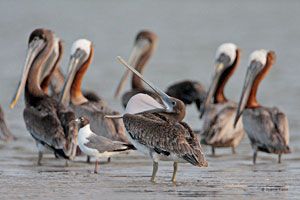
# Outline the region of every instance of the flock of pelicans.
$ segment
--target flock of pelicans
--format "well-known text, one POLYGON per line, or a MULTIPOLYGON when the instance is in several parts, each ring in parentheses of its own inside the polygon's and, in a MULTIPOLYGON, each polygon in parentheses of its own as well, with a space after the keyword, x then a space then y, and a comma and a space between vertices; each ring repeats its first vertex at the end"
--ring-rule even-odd
MULTIPOLYGON (((68 72, 66 76, 60 71, 60 63, 63 53, 63 46, 60 38, 55 35, 53 31, 45 29, 36 29, 31 33, 28 43, 27 55, 20 82, 12 101, 10 107, 14 107, 25 87, 25 105, 23 116, 27 129, 36 142, 38 150, 38 165, 40 165, 45 148, 52 150, 57 158, 72 160, 83 152, 87 157, 96 157, 95 173, 98 172, 98 157, 105 157, 109 159, 112 155, 131 150, 137 150, 153 159, 153 170, 151 181, 155 181, 155 177, 158 169, 158 161, 167 160, 175 162, 172 179, 175 183, 178 162, 188 162, 195 166, 204 167, 209 166, 199 143, 211 146, 213 155, 217 147, 231 147, 233 153, 246 133, 250 140, 254 152, 253 157, 253 163, 255 164, 258 151, 277 154, 280 163, 282 154, 290 153, 289 142, 289 131, 287 117, 277 108, 270 108, 262 106, 257 102, 256 95, 259 84, 269 71, 275 61, 275 55, 274 51, 256 50, 250 55, 248 68, 241 97, 239 103, 227 99, 224 94, 224 87, 240 63, 240 50, 235 44, 225 43, 217 48, 215 62, 215 73, 208 91, 197 81, 184 81, 171 85, 165 92, 157 87, 142 75, 144 67, 155 50, 157 42, 157 37, 155 33, 148 31, 141 31, 137 36, 128 63, 119 56, 118 61, 128 69, 122 78, 115 94, 116 98, 120 94, 128 76, 132 73, 132 89, 122 95, 122 103, 125 109, 122 114, 110 108, 107 103, 93 92, 81 89, 82 80, 93 59, 94 51, 93 43, 85 39, 80 39, 74 42, 72 46, 68 72), (204 120, 204 124, 199 136, 195 133, 187 123, 183 122, 186 112, 185 106, 195 103, 200 115, 204 120), (149 85, 148 90, 143 84, 149 85)), ((1 109, 0 128, 3 134, 2 139, 9 140, 14 138, 5 124, 3 113, 1 109)))

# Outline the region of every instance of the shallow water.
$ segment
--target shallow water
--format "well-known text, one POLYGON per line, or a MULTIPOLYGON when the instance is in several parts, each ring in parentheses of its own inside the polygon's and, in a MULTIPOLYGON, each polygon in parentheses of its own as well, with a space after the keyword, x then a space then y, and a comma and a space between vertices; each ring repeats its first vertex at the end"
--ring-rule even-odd
MULTIPOLYGON (((19 140, 8 144, 0 144, 0 189, 1 199, 16 199, 25 197, 29 199, 51 198, 72 199, 76 198, 113 199, 122 198, 141 199, 190 198, 195 197, 218 198, 274 198, 287 199, 298 198, 300 191, 300 183, 298 179, 300 173, 299 124, 298 125, 300 90, 298 60, 300 49, 299 39, 300 31, 299 11, 300 1, 278 1, 190 1, 186 3, 182 1, 62 1, 28 1, 0 1, 0 57, 2 64, 0 76, 0 102, 6 112, 6 117, 12 130, 19 140), (145 71, 145 76, 163 89, 175 81, 188 78, 200 81, 207 86, 212 75, 214 52, 219 44, 230 41, 236 43, 242 50, 242 60, 239 68, 226 89, 226 93, 229 98, 237 100, 239 98, 247 64, 248 56, 252 50, 263 48, 275 50, 277 54, 277 62, 261 85, 258 96, 261 103, 268 106, 277 106, 287 114, 290 124, 291 146, 293 153, 283 157, 283 164, 276 164, 276 157, 260 153, 256 167, 251 165, 251 149, 246 137, 237 150, 238 155, 231 155, 229 149, 217 149, 218 158, 208 157, 210 167, 202 169, 186 164, 180 164, 177 185, 170 183, 172 163, 160 163, 157 184, 149 183, 152 165, 150 161, 139 155, 122 156, 114 159, 112 163, 102 165, 100 175, 91 174, 94 165, 87 165, 82 162, 75 162, 65 169, 63 161, 54 159, 51 154, 44 160, 45 166, 36 167, 36 150, 34 142, 26 130, 22 116, 24 105, 23 99, 14 110, 9 110, 8 105, 17 84, 25 58, 28 37, 31 31, 39 26, 52 29, 65 41, 65 55, 63 60, 64 72, 68 63, 69 51, 72 41, 81 37, 89 38, 95 45, 95 58, 84 81, 84 86, 95 91, 108 101, 116 109, 121 110, 119 100, 113 99, 113 93, 124 70, 115 60, 116 55, 127 57, 137 32, 144 28, 152 30, 158 34, 160 41, 156 52, 145 71)), ((194 107, 189 107, 186 119, 196 130, 202 126, 194 107)), ((211 149, 205 149, 208 155, 211 149)))

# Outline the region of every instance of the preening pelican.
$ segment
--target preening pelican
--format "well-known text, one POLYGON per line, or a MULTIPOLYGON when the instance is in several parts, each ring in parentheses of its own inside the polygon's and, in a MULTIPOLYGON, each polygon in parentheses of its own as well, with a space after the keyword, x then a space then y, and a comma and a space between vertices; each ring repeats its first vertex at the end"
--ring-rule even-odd
POLYGON ((158 169, 158 160, 168 160, 174 162, 174 169, 172 179, 174 183, 176 180, 176 174, 179 161, 185 161, 199 167, 204 167, 208 165, 197 137, 190 128, 189 125, 182 121, 185 116, 185 106, 182 101, 172 97, 170 97, 161 90, 145 79, 142 75, 120 58, 122 63, 130 70, 134 73, 153 89, 157 96, 161 97, 161 101, 157 101, 147 94, 137 94, 131 97, 126 106, 125 113, 122 117, 126 128, 129 141, 135 146, 137 150, 152 158, 153 162, 153 171, 151 181, 155 181, 156 174, 158 169))

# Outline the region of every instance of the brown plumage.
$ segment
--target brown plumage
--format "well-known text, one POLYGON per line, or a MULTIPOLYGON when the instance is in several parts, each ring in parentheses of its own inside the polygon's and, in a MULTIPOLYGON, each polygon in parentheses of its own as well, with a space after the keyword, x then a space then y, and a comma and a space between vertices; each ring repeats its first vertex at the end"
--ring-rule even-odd
POLYGON ((108 106, 106 102, 102 101, 97 102, 88 100, 83 94, 81 88, 82 81, 85 74, 92 61, 93 56, 94 52, 94 48, 91 42, 84 39, 74 41, 72 49, 76 52, 72 52, 70 64, 69 69, 69 73, 65 83, 64 89, 62 93, 62 102, 65 102, 65 105, 70 105, 76 114, 77 117, 85 116, 90 120, 91 130, 97 134, 101 135, 110 139, 124 142, 128 142, 125 133, 125 128, 122 120, 118 119, 108 119, 103 116, 110 115, 119 114, 118 112, 113 110, 108 106), (70 103, 68 100, 68 96, 70 96, 70 103), (87 50, 85 47, 88 45, 87 50))
POLYGON ((237 108, 237 103, 227 99, 225 96, 224 91, 226 84, 237 68, 239 64, 240 60, 240 50, 234 44, 230 43, 226 43, 221 45, 217 50, 216 61, 216 70, 208 92, 202 110, 201 117, 203 114, 204 121, 201 133, 201 143, 208 145, 212 147, 212 154, 215 155, 215 148, 220 147, 232 147, 232 153, 235 153, 235 148, 239 145, 241 141, 244 136, 244 131, 241 120, 239 121, 238 126, 234 128, 232 124, 234 119, 237 108))
POLYGON ((256 99, 256 94, 260 83, 270 70, 275 61, 275 54, 273 51, 257 50, 250 55, 250 62, 246 76, 245 81, 234 124, 235 125, 240 117, 243 117, 242 121, 243 121, 244 128, 249 138, 254 152, 253 155, 253 163, 256 163, 257 152, 260 151, 268 153, 278 154, 278 162, 281 163, 281 155, 284 154, 290 153, 289 140, 289 131, 288 120, 285 114, 275 107, 272 108, 261 106, 256 99))
POLYGON ((42 155, 45 147, 54 151, 57 156, 67 159, 72 159, 75 157, 77 142, 77 126, 75 120, 75 114, 42 90, 41 85, 45 79, 43 76, 47 77, 47 76, 54 72, 52 68, 56 66, 54 65, 50 66, 45 64, 53 51, 55 37, 52 31, 44 29, 37 29, 31 33, 29 40, 28 55, 18 89, 11 104, 11 108, 16 104, 24 86, 25 88, 25 102, 26 104, 23 115, 26 126, 31 135, 36 141, 39 152, 39 157, 38 164, 41 164, 42 155), (42 72, 47 70, 49 74, 42 72), (49 67, 51 69, 45 69, 49 67))
POLYGON ((207 161, 206 161, 199 142, 195 134, 188 125, 182 121, 185 116, 185 106, 182 101, 169 96, 156 87, 150 82, 144 79, 140 73, 126 63, 124 60, 120 59, 121 62, 152 88, 161 99, 160 102, 148 95, 144 94, 138 94, 133 96, 129 101, 125 109, 125 113, 122 117, 126 128, 129 140, 136 148, 139 151, 151 157, 153 161, 153 171, 151 181, 154 181, 157 172, 159 160, 169 160, 174 161, 174 168, 172 180, 175 183, 178 162, 183 160, 200 167, 207 166, 207 161))

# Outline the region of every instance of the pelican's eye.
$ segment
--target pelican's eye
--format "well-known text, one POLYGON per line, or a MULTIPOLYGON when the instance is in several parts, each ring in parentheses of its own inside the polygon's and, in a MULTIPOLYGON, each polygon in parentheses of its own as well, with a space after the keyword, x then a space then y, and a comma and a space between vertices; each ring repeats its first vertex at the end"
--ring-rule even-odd
POLYGON ((175 106, 176 106, 176 101, 172 101, 172 105, 175 106))

